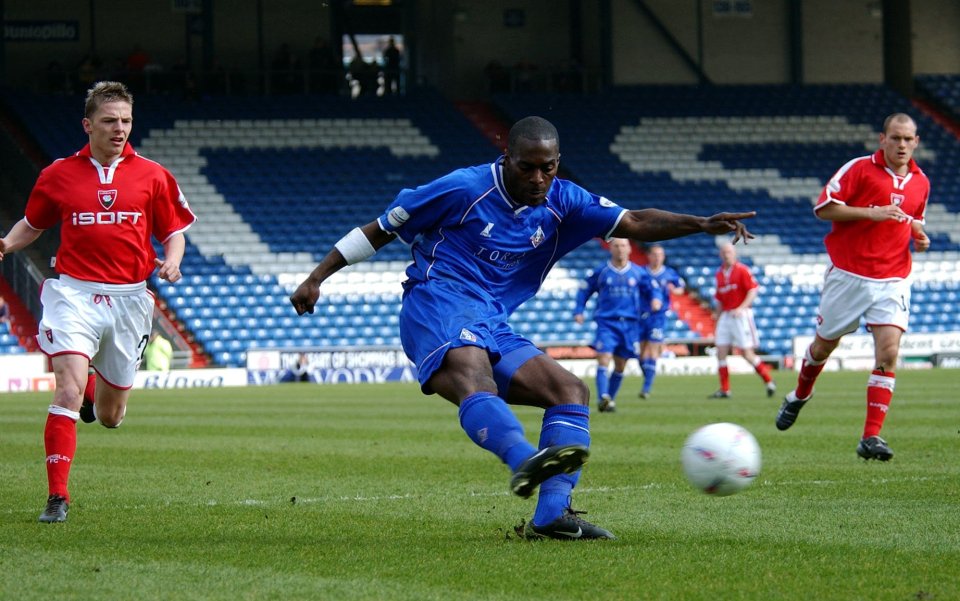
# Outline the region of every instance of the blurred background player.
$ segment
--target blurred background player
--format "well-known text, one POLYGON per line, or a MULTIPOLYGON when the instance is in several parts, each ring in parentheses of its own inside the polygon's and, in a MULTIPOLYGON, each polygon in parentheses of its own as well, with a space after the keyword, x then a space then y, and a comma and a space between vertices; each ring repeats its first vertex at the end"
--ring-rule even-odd
POLYGON ((826 272, 819 308, 818 326, 814 340, 806 350, 796 388, 787 394, 776 419, 777 429, 786 430, 794 423, 802 407, 812 397, 815 381, 842 337, 856 330, 862 316, 874 339, 875 367, 868 379, 866 416, 862 436, 856 451, 861 458, 888 461, 894 454, 880 434, 894 392, 896 367, 902 333, 908 328, 911 293, 909 279, 912 268, 911 239, 917 252, 927 252, 931 243, 923 228, 931 183, 912 158, 919 141, 914 120, 906 114, 898 113, 886 117, 879 139, 879 148, 874 154, 850 160, 833 176, 822 191, 814 211, 817 217, 833 223, 824 241, 831 264, 826 272))
POLYGON ((170 371, 173 354, 173 347, 169 340, 162 335, 158 330, 154 330, 144 352, 144 359, 145 369, 153 371, 170 371))
POLYGON ((145 283, 156 268, 160 278, 174 283, 182 277, 179 268, 185 249, 184 231, 196 220, 172 175, 164 167, 137 154, 128 141, 132 126, 133 97, 122 83, 98 82, 87 92, 82 126, 90 142, 74 155, 56 161, 42 171, 28 199, 25 215, 0 242, 0 257, 23 248, 35 241, 45 229, 60 225, 60 246, 54 263, 60 278, 46 280, 41 289, 42 314, 37 339, 41 350, 52 360, 56 389, 48 413, 44 434, 49 495, 39 522, 65 522, 69 506, 68 478, 76 450, 76 422, 79 418, 90 366, 96 371, 95 408, 84 421, 98 420, 108 428, 117 428, 124 418, 129 392, 151 331, 155 302, 145 283), (157 259, 150 236, 161 242, 165 258, 157 259))
POLYGON ((754 368, 765 384, 767 396, 773 396, 776 390, 776 386, 770 375, 768 366, 760 360, 754 349, 758 347, 759 339, 753 316, 752 304, 759 293, 759 286, 749 267, 738 261, 735 247, 728 242, 719 246, 721 264, 716 273, 716 288, 715 297, 717 301, 719 314, 716 325, 715 336, 720 386, 709 398, 727 398, 731 396, 728 364, 727 359, 733 349, 739 349, 744 357, 754 368))
POLYGON ((522 537, 579 540, 616 538, 611 532, 586 521, 572 507, 572 494, 590 450, 589 389, 581 380, 512 329, 507 320, 516 308, 535 294, 553 265, 569 252, 596 238, 622 237, 642 241, 665 239, 701 232, 718 235, 733 233, 737 239, 753 237, 739 220, 755 213, 721 213, 708 218, 650 209, 629 211, 566 180, 557 178, 560 154, 559 135, 551 123, 536 116, 517 121, 509 131, 505 154, 491 163, 459 169, 417 188, 402 190, 379 218, 346 234, 290 296, 297 314, 313 313, 323 281, 344 267, 370 258, 378 249, 398 238, 411 245, 413 262, 407 269, 400 315, 400 336, 405 353, 418 368, 418 378, 424 394, 437 394, 457 406, 461 427, 475 444, 497 456, 511 471, 511 492, 525 498, 540 488, 534 517, 516 530, 522 537), (522 425, 507 403, 544 409, 538 448, 527 442, 522 425))
POLYGON ((644 400, 649 397, 656 374, 657 362, 663 351, 664 334, 666 326, 666 317, 670 307, 670 295, 682 292, 685 285, 684 281, 677 271, 665 264, 665 252, 662 245, 654 244, 648 246, 646 252, 648 263, 642 268, 657 285, 651 287, 650 301, 645 305, 641 296, 640 343, 640 364, 643 377, 643 386, 638 396, 644 400))
POLYGON ((621 385, 628 360, 638 358, 639 314, 639 288, 644 275, 640 267, 629 260, 632 246, 629 240, 616 238, 609 241, 610 260, 589 274, 581 284, 577 294, 574 321, 579 324, 585 323, 584 312, 588 299, 596 293, 597 299, 593 316, 596 323, 595 337, 592 346, 597 354, 596 388, 599 412, 615 412, 615 399, 621 385), (608 370, 613 359, 613 373, 608 370))

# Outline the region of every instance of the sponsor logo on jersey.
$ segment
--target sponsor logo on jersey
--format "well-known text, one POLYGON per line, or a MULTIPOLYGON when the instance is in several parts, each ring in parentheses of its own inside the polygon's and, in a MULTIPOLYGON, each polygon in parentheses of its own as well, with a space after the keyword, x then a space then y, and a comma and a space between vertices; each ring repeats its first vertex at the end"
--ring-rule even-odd
POLYGON ((905 199, 905 195, 896 193, 890 193, 891 204, 897 206, 901 206, 905 199))
POLYGON ((538 247, 542 243, 545 238, 545 235, 541 227, 538 226, 536 232, 531 236, 530 241, 534 248, 538 247))
POLYGON ((387 217, 389 223, 392 227, 397 228, 401 227, 409 220, 410 216, 408 212, 403 208, 398 206, 393 208, 388 214, 387 217))
POLYGON ((114 204, 116 201, 118 191, 115 189, 112 190, 98 190, 97 192, 100 203, 104 208, 109 210, 114 204))
POLYGON ((110 225, 121 224, 128 221, 133 224, 137 224, 143 213, 128 211, 106 211, 104 212, 74 212, 72 215, 72 224, 76 226, 101 225, 110 225))
POLYGON ((488 222, 484 229, 481 231, 480 236, 489 238, 491 235, 491 231, 494 226, 494 223, 490 222, 488 222))

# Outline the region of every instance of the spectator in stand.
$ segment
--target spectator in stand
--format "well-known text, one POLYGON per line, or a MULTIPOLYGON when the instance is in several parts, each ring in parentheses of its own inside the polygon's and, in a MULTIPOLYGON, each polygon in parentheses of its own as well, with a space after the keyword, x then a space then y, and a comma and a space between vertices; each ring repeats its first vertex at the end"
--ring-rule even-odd
POLYGON ((400 81, 402 57, 401 52, 397 46, 394 37, 390 35, 387 46, 383 53, 384 65, 383 71, 384 77, 384 95, 398 95, 400 92, 400 81))
POLYGON ((4 331, 9 331, 9 328, 11 320, 10 308, 5 299, 1 294, 0 296, 0 325, 2 325, 4 331))
POLYGON ((735 247, 729 243, 723 243, 718 250, 722 262, 716 273, 716 290, 715 295, 718 305, 719 316, 717 320, 715 336, 720 386, 709 398, 727 398, 731 396, 729 373, 727 359, 733 349, 739 349, 744 357, 753 367, 765 384, 767 397, 775 395, 776 386, 771 377, 769 368, 757 355, 755 350, 759 345, 759 339, 753 316, 752 304, 759 294, 759 286, 748 266, 738 261, 735 247))
POLYGON ((41 290, 42 316, 36 341, 50 359, 55 377, 55 389, 44 432, 49 496, 38 521, 46 523, 66 521, 69 504, 68 480, 77 445, 76 421, 92 422, 98 419, 107 428, 117 428, 123 420, 131 387, 151 330, 155 301, 145 282, 156 271, 159 278, 174 283, 181 278, 180 265, 185 249, 184 231, 196 220, 171 173, 154 161, 139 156, 128 142, 133 122, 133 97, 121 82, 98 82, 88 91, 82 124, 90 142, 76 154, 53 162, 42 171, 27 201, 25 215, 0 241, 0 257, 30 245, 47 229, 60 226, 60 243, 55 264, 60 279, 46 279, 41 290), (163 247, 164 259, 157 258, 151 239, 155 238, 163 247), (88 375, 92 365, 97 376, 88 375))
POLYGON ((329 43, 323 36, 317 36, 308 54, 308 58, 310 73, 310 90, 322 94, 337 94, 343 81, 343 67, 329 43))
POLYGON ((622 382, 626 365, 630 359, 638 358, 641 282, 647 282, 646 296, 650 296, 649 289, 650 281, 639 266, 630 261, 632 246, 629 240, 622 238, 613 238, 609 243, 610 259, 589 274, 581 283, 576 299, 576 305, 573 318, 577 324, 585 323, 584 312, 588 299, 596 293, 597 299, 593 316, 596 323, 596 331, 592 348, 597 352, 596 387, 599 412, 614 412, 616 408, 616 397, 622 382), (613 372, 608 371, 613 360, 613 372))
POLYGON ((680 275, 671 267, 665 265, 665 251, 661 244, 652 244, 647 247, 646 253, 648 262, 644 269, 649 278, 653 279, 658 285, 650 288, 659 291, 658 303, 651 302, 648 306, 641 306, 640 333, 640 365, 644 380, 642 388, 638 396, 643 399, 649 398, 657 369, 657 362, 663 351, 667 314, 670 308, 670 295, 682 293, 685 284, 680 275))
POLYGON ((875 368, 867 380, 865 429, 855 451, 862 459, 888 461, 894 454, 880 434, 893 396, 900 341, 908 326, 910 309, 911 240, 916 252, 927 252, 931 241, 924 231, 925 213, 930 191, 930 181, 912 158, 920 140, 915 121, 905 113, 895 113, 885 119, 879 139, 879 148, 874 154, 850 160, 833 176, 822 191, 814 210, 817 217, 833 223, 824 241, 831 263, 824 280, 815 339, 805 352, 796 388, 787 394, 776 418, 777 429, 786 430, 793 425, 801 408, 812 398, 816 379, 843 336, 856 330, 863 316, 874 340, 875 368))
POLYGON ((146 70, 151 61, 149 54, 137 43, 131 52, 127 57, 125 63, 125 68, 128 84, 133 93, 143 91, 146 87, 146 70))

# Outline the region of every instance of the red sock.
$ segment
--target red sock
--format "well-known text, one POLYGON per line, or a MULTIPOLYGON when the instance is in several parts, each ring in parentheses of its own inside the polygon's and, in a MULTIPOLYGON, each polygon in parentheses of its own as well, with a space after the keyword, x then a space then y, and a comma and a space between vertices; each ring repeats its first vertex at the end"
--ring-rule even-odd
POLYGON ((798 376, 798 381, 795 393, 798 399, 806 399, 812 394, 815 381, 826 365, 826 360, 819 363, 815 363, 808 348, 805 355, 800 372, 798 376))
POLYGON ((771 380, 769 366, 762 361, 761 359, 757 358, 755 363, 754 368, 756 372, 762 379, 765 383, 769 383, 771 380))
POLYGON ((729 375, 729 371, 726 362, 722 362, 719 366, 719 370, 720 389, 725 392, 729 392, 730 388, 729 375))
POLYGON ((76 450, 76 420, 64 415, 49 413, 44 432, 44 436, 49 494, 62 496, 70 500, 67 487, 70 469, 76 450))
POLYGON ((85 387, 83 395, 83 399, 93 404, 95 401, 96 373, 90 373, 85 387))
POLYGON ((895 373, 878 369, 873 371, 868 381, 867 392, 867 410, 863 434, 863 438, 879 435, 893 395, 895 384, 895 373))

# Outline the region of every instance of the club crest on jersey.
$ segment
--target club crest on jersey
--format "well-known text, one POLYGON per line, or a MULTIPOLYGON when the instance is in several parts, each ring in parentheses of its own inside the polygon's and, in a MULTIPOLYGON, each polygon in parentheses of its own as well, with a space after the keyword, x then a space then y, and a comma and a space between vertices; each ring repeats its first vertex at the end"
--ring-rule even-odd
POLYGON ((541 227, 538 226, 536 232, 531 236, 530 241, 533 247, 538 247, 543 241, 545 239, 545 235, 541 227))
POLYGON ((891 204, 897 206, 901 206, 905 199, 905 195, 896 193, 891 193, 890 197, 891 201, 891 204))
POLYGON ((484 229, 480 232, 480 236, 489 238, 491 235, 491 231, 494 226, 494 223, 490 222, 488 222, 484 229))
POLYGON ((475 334, 464 328, 463 328, 460 333, 459 339, 466 340, 472 342, 477 342, 477 338, 475 334))
POLYGON ((117 189, 111 190, 98 190, 97 192, 99 200, 101 204, 104 208, 109 210, 114 204, 116 200, 117 196, 117 189))
POLYGON ((46 328, 45 332, 45 336, 50 343, 54 342, 53 341, 53 334, 52 330, 46 328))

